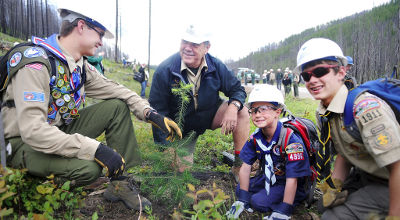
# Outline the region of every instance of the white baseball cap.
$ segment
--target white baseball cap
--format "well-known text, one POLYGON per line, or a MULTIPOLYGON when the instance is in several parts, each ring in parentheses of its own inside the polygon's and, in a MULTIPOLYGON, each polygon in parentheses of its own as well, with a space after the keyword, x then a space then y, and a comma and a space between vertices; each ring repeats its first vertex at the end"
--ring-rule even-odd
POLYGON ((204 42, 209 41, 210 33, 208 32, 203 28, 197 26, 195 27, 194 25, 190 25, 183 34, 182 39, 183 40, 197 44, 200 44, 204 42))

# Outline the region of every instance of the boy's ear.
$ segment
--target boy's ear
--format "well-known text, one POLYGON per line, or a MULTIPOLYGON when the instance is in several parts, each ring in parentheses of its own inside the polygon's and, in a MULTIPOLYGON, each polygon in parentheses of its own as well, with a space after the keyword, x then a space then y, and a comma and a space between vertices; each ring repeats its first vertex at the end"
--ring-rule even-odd
POLYGON ((338 73, 339 75, 339 79, 342 81, 344 81, 344 79, 347 73, 346 72, 346 68, 344 66, 340 66, 339 69, 338 73))

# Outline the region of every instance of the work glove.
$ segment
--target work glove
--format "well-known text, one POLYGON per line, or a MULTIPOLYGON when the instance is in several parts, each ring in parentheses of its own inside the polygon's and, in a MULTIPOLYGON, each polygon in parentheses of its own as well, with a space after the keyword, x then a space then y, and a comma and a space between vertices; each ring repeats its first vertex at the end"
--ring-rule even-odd
POLYGON ((289 220, 294 208, 293 205, 283 202, 279 204, 279 206, 274 209, 270 216, 267 216, 262 219, 269 220, 289 220))
POLYGON ((323 206, 326 208, 330 208, 343 204, 346 200, 348 195, 348 191, 346 190, 342 191, 343 182, 341 180, 337 179, 332 179, 333 185, 334 183, 335 188, 331 188, 327 182, 328 181, 323 182, 319 187, 323 193, 322 200, 323 198, 323 206))
POLYGON ((250 199, 250 193, 247 191, 240 189, 239 190, 239 195, 238 197, 239 201, 235 201, 232 205, 230 211, 227 212, 226 215, 228 219, 238 219, 240 214, 246 209, 248 212, 252 213, 253 211, 250 207, 249 201, 250 199))
POLYGON ((123 174, 123 173, 125 166, 125 162, 122 156, 116 152, 116 151, 109 147, 101 143, 100 143, 96 151, 94 160, 105 169, 106 169, 106 176, 109 177, 114 178, 118 177, 123 174))
POLYGON ((172 120, 159 114, 154 110, 151 110, 146 117, 146 120, 152 124, 156 127, 162 130, 163 132, 168 133, 168 137, 165 139, 169 141, 174 141, 177 135, 181 140, 182 138, 182 134, 180 129, 178 125, 172 120))

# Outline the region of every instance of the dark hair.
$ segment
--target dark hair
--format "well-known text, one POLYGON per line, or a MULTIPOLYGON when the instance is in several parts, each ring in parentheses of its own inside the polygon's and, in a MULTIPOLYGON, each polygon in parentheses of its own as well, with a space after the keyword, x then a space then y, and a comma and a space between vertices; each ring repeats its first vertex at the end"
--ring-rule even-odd
POLYGON ((69 35, 72 31, 74 27, 76 27, 80 19, 76 19, 72 22, 67 21, 69 20, 64 20, 61 25, 60 29, 59 34, 61 37, 65 37, 69 35))

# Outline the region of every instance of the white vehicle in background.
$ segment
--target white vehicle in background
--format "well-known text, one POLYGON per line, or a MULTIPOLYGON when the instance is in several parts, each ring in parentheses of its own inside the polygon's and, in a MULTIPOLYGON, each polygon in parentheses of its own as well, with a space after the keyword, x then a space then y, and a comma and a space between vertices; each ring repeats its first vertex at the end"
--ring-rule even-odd
POLYGON ((246 79, 248 83, 251 83, 251 75, 254 71, 255 77, 255 79, 256 83, 260 83, 258 82, 262 79, 261 78, 260 74, 256 73, 253 69, 239 67, 238 69, 237 78, 243 80, 244 82, 245 75, 246 73, 246 79))

